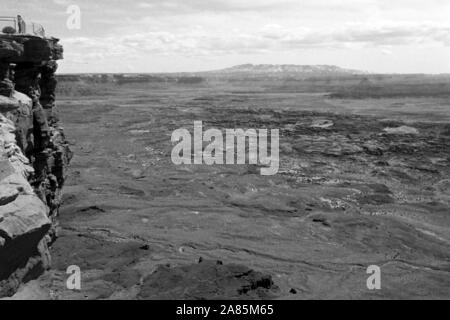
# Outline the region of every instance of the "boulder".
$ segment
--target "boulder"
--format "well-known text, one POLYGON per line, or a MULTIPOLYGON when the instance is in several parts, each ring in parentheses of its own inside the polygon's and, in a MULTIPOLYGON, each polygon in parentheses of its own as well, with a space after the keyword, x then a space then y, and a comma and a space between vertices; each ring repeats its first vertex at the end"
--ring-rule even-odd
POLYGON ((32 233, 39 230, 49 229, 51 223, 47 216, 47 209, 44 203, 34 194, 26 195, 28 194, 23 194, 17 196, 15 201, 10 202, 6 205, 0 206, 0 234, 7 240, 13 240, 24 235, 32 233))

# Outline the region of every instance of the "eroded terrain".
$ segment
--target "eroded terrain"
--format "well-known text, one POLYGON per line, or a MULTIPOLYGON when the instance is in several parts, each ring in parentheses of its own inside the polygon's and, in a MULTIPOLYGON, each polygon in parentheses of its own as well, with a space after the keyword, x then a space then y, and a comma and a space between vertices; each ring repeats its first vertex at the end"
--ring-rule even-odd
POLYGON ((52 249, 53 270, 24 287, 17 297, 64 299, 252 298, 318 299, 401 298, 450 298, 450 144, 449 101, 436 99, 333 100, 318 94, 239 93, 213 88, 132 89, 124 87, 109 95, 60 98, 59 108, 66 135, 73 144, 74 156, 65 189, 64 204, 59 218, 60 234, 52 249), (194 120, 202 120, 206 128, 280 128, 280 172, 274 176, 261 176, 257 167, 248 165, 220 166, 191 165, 175 166, 170 162, 172 130, 184 127, 192 132, 194 120), (82 270, 82 291, 66 290, 66 267, 77 264, 82 270), (382 291, 369 291, 366 286, 368 265, 379 265, 382 271, 382 291))

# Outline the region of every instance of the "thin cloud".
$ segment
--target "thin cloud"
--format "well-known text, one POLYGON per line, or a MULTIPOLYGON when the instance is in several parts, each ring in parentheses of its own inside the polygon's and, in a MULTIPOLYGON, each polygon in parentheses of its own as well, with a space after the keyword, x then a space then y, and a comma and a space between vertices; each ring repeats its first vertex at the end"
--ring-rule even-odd
POLYGON ((312 48, 331 47, 341 48, 356 45, 371 47, 375 47, 418 44, 423 45, 433 45, 450 46, 450 26, 397 24, 389 24, 376 26, 368 25, 359 25, 347 26, 337 30, 325 29, 321 30, 302 28, 292 30, 276 25, 269 24, 254 32, 244 33, 238 30, 233 32, 226 30, 212 34, 202 28, 187 28, 182 32, 171 33, 166 31, 137 33, 126 35, 94 38, 88 37, 69 38, 62 41, 68 48, 76 48, 84 53, 93 51, 100 52, 113 56, 124 54, 133 54, 196 55, 213 55, 238 54, 244 52, 263 52, 282 50, 295 50, 312 48))

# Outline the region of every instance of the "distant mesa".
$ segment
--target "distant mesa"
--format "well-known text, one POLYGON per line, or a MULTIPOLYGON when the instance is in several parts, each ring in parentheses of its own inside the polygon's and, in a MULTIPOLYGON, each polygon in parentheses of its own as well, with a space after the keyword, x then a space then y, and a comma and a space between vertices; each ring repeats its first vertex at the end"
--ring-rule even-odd
POLYGON ((283 64, 241 64, 233 67, 211 72, 224 73, 230 73, 269 74, 287 74, 291 73, 296 74, 307 74, 312 75, 317 74, 326 75, 335 75, 340 74, 351 75, 368 74, 368 72, 360 71, 359 70, 347 69, 332 65, 305 65, 283 64))

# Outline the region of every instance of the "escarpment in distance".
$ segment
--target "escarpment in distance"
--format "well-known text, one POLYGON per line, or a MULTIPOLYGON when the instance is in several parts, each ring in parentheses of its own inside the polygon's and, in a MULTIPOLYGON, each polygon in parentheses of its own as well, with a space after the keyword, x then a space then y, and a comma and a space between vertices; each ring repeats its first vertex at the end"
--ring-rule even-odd
POLYGON ((57 39, 23 34, 0 34, 0 298, 13 295, 21 284, 39 275, 50 266, 50 257, 48 247, 55 238, 56 222, 65 176, 65 172, 72 155, 62 129, 59 125, 55 105, 56 73, 57 65, 56 61, 63 58, 63 50, 57 39))

